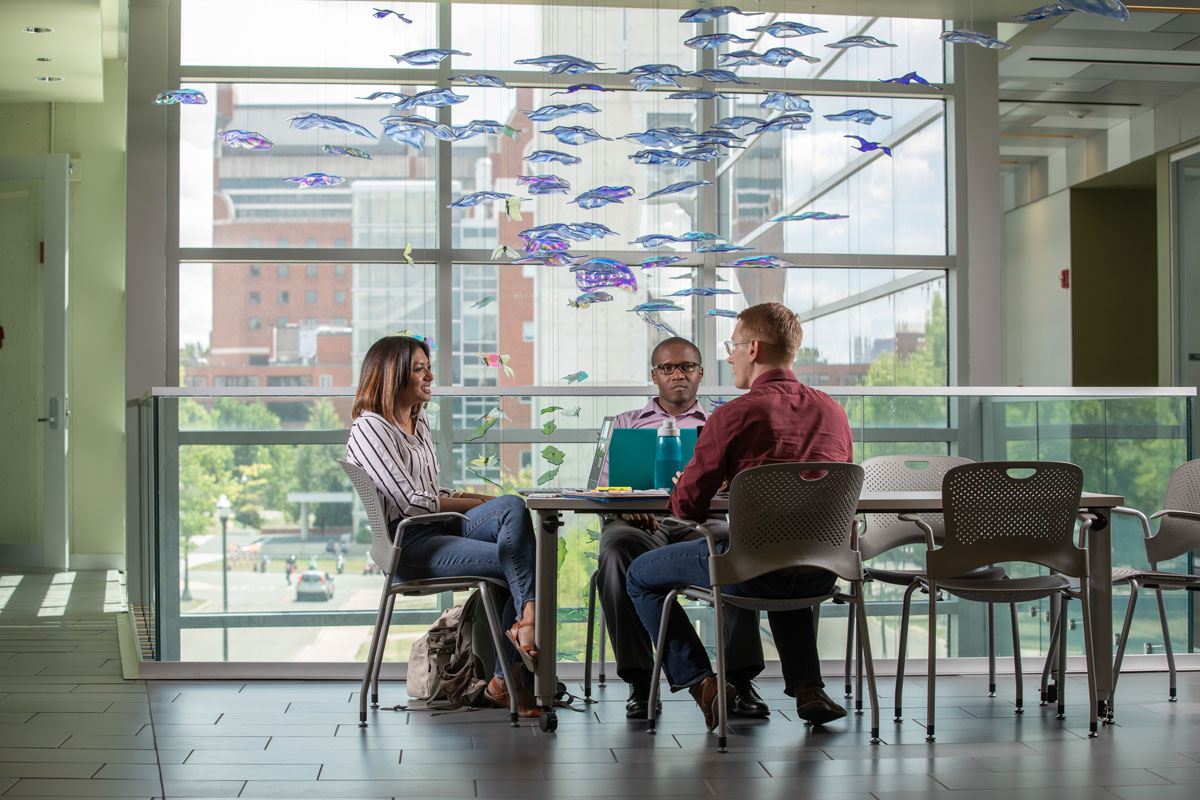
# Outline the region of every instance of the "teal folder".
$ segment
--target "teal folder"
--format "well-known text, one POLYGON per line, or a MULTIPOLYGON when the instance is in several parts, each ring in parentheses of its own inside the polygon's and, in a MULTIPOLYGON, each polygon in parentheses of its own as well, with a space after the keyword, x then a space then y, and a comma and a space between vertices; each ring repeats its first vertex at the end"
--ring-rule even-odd
MULTIPOLYGON (((618 428, 613 430, 608 453, 609 457, 608 481, 610 486, 628 486, 634 489, 654 489, 654 462, 657 439, 657 428, 634 429, 618 428)), ((692 458, 699 430, 695 429, 681 429, 682 465, 686 465, 692 458)))

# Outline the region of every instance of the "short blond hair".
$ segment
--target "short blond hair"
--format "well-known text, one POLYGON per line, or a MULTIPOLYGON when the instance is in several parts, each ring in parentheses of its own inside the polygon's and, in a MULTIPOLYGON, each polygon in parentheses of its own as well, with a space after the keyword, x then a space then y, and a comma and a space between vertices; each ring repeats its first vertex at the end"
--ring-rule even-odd
POLYGON ((794 313, 784 305, 776 302, 769 302, 751 306, 742 311, 737 317, 747 335, 758 340, 768 360, 777 363, 792 363, 802 341, 803 332, 799 321, 794 313))

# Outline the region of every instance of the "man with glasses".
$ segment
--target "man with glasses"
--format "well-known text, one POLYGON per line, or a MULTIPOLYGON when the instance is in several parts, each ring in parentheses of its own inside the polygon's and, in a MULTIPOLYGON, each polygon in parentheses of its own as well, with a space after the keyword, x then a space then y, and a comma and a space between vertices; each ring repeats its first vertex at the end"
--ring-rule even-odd
MULTIPOLYGON (((716 534, 724 524, 707 521, 712 496, 738 473, 763 464, 802 462, 851 462, 853 441, 845 412, 830 396, 798 382, 791 368, 803 335, 797 316, 780 303, 763 303, 740 312, 731 340, 724 342, 737 388, 749 391, 714 411, 671 495, 669 509, 674 516, 703 523, 716 534)), ((785 682, 785 692, 796 699, 797 716, 814 724, 824 724, 846 715, 846 711, 823 692, 812 609, 768 612, 785 682)), ((667 593, 677 585, 709 585, 709 546, 704 540, 675 543, 641 555, 627 570, 627 589, 646 631, 657 638, 667 593)), ((674 603, 669 617, 664 668, 673 691, 687 688, 702 710, 708 730, 715 728, 718 691, 734 694, 735 687, 719 687, 706 651, 682 607, 674 603)), ((824 570, 783 569, 744 583, 721 587, 726 594, 784 598, 813 597, 831 593, 836 576, 824 570)), ((718 551, 727 545, 718 538, 718 551)))
MULTIPOLYGON (((626 572, 636 557, 669 544, 700 538, 692 530, 662 526, 652 513, 605 516, 600 538, 597 583, 606 624, 613 645, 618 675, 631 687, 625 713, 630 720, 647 718, 650 678, 653 665, 651 642, 636 613, 626 588, 626 572)), ((650 376, 659 393, 642 408, 625 412, 615 417, 614 428, 659 428, 668 417, 673 417, 678 428, 695 428, 704 425, 708 416, 695 398, 704 373, 698 348, 685 338, 673 337, 660 342, 652 351, 650 376)), ((748 717, 766 717, 769 710, 750 682, 764 667, 756 613, 740 609, 727 615, 726 638, 730 681, 737 690, 729 706, 733 715, 748 717)), ((608 462, 603 464, 599 485, 608 485, 608 462)))

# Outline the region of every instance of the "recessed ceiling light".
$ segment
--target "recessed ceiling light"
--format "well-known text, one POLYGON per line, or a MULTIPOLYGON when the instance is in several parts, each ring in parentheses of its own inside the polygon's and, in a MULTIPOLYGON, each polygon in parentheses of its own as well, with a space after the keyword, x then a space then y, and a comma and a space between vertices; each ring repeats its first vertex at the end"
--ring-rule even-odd
POLYGON ((36 26, 32 26, 28 27, 25 27, 21 30, 26 33, 41 34, 54 32, 52 28, 36 26))
POLYGON ((57 76, 39 76, 34 79, 40 82, 53 82, 62 81, 64 78, 57 76))
POLYGON ((38 57, 36 60, 39 62, 51 62, 52 60, 51 58, 45 57, 38 57))

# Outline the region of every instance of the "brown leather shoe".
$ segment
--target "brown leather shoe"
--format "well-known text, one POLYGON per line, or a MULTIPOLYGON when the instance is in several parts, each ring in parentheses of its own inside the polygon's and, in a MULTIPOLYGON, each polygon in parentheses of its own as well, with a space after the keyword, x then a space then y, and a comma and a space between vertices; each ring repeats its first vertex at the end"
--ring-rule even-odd
POLYGON ((846 710, 830 698, 819 685, 811 684, 799 684, 795 689, 795 694, 797 714, 800 718, 808 721, 814 725, 823 725, 846 716, 846 710))
MULTIPOLYGON (((707 730, 712 731, 718 726, 718 715, 717 696, 719 686, 716 676, 710 675, 701 682, 688 687, 689 692, 703 713, 707 730)), ((727 683, 724 687, 727 710, 729 706, 729 699, 734 693, 733 687, 727 683)))
MULTIPOLYGON (((498 676, 494 676, 484 690, 484 696, 495 705, 508 710, 510 703, 509 696, 503 679, 498 676)), ((542 709, 536 705, 536 701, 523 686, 518 685, 517 696, 518 716, 524 718, 536 718, 541 716, 542 709)))

